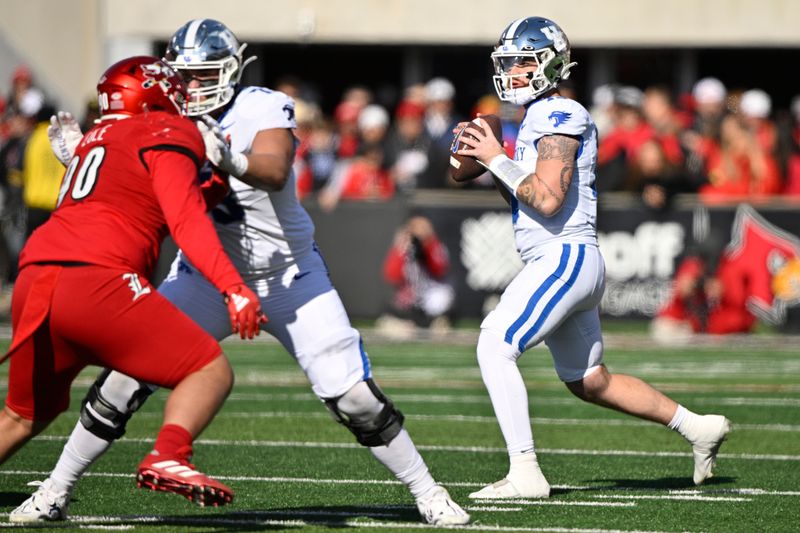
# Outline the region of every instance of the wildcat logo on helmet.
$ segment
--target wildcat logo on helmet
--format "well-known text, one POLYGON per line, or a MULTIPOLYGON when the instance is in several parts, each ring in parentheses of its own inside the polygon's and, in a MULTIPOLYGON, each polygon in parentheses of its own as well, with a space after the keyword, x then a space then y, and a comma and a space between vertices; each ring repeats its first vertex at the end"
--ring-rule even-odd
POLYGON ((553 41, 554 48, 558 52, 562 52, 568 48, 568 42, 562 30, 556 25, 546 26, 541 28, 541 32, 548 38, 553 41))

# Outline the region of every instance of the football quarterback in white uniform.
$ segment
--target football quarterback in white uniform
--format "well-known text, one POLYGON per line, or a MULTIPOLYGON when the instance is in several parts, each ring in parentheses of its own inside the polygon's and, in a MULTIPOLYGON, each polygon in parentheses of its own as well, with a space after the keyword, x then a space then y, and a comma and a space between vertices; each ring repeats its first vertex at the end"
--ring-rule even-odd
MULTIPOLYGON (((262 328, 277 338, 305 372, 316 395, 322 400, 335 419, 349 429, 413 494, 422 519, 433 525, 466 524, 470 518, 434 480, 403 425, 403 415, 376 385, 358 331, 353 328, 313 240, 314 224, 297 200, 292 165, 295 146, 294 102, 286 94, 259 87, 238 87, 242 69, 251 59, 242 59, 244 47, 222 23, 209 19, 195 19, 182 26, 169 40, 165 60, 183 75, 189 87, 189 115, 199 117, 198 126, 205 140, 208 161, 230 176, 230 194, 211 212, 223 247, 247 283, 260 298, 269 320, 262 328)), ((124 433, 126 422, 153 389, 115 372, 103 372, 81 404, 81 417, 54 471, 38 490, 9 516, 13 522, 64 519, 71 490, 87 467, 124 433)), ((228 312, 215 288, 179 253, 159 291, 218 340, 231 334, 228 312)))
MULTIPOLYGON (((496 308, 483 321, 477 347, 478 362, 506 443, 511 466, 506 477, 469 495, 476 499, 549 498, 550 487, 538 464, 530 424, 527 393, 516 361, 526 350, 544 340, 550 350, 558 376, 575 395, 584 400, 669 426, 691 442, 694 455, 694 483, 699 484, 711 476, 718 449, 730 430, 730 422, 721 415, 696 415, 634 376, 610 373, 603 364, 603 344, 599 316, 605 271, 596 236, 596 188, 597 130, 584 106, 560 96, 556 86, 570 75, 570 43, 558 24, 543 17, 529 17, 516 20, 506 27, 491 55, 495 67, 494 84, 500 98, 527 108, 520 126, 513 159, 507 157, 499 142, 490 134, 473 131, 474 138, 460 137, 466 146, 457 153, 476 157, 509 193, 516 244, 525 266, 504 291, 496 308)), ((454 132, 466 126, 463 122, 454 132)))

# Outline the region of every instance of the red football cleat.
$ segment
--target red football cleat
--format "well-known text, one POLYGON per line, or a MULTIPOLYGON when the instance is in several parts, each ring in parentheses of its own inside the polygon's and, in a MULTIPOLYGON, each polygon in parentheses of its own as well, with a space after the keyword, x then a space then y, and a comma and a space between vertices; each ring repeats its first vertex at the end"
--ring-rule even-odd
POLYGON ((148 454, 137 468, 137 487, 176 493, 201 506, 221 506, 232 502, 233 492, 230 488, 198 471, 188 460, 191 455, 191 448, 179 450, 175 455, 160 455, 148 454))

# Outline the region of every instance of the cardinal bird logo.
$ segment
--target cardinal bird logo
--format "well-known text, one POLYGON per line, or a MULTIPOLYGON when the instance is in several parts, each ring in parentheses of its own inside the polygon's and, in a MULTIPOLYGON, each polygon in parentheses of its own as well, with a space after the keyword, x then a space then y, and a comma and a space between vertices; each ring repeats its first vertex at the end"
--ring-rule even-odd
POLYGON ((771 324, 780 324, 785 320, 786 308, 800 304, 800 238, 770 223, 748 205, 742 203, 737 210, 732 232, 732 240, 726 250, 728 260, 734 268, 749 280, 747 306, 754 315, 771 324))
POLYGON ((571 113, 560 111, 553 111, 548 118, 554 121, 554 127, 557 127, 562 124, 568 121, 571 117, 571 113))

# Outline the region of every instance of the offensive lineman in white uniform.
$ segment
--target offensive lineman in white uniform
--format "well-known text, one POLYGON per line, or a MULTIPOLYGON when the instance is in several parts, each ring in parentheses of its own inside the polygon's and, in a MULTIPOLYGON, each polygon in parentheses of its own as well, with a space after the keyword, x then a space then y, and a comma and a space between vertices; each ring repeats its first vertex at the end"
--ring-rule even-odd
MULTIPOLYGON (((434 525, 466 524, 470 516, 452 500, 445 489, 435 482, 403 425, 403 416, 373 381, 369 363, 358 332, 352 326, 313 240, 314 224, 296 198, 292 167, 295 145, 294 102, 285 94, 258 87, 238 88, 242 68, 254 58, 242 61, 244 47, 224 25, 211 19, 195 19, 182 26, 169 41, 165 59, 184 76, 190 89, 189 116, 203 116, 198 126, 205 139, 208 161, 230 175, 231 192, 212 212, 219 237, 228 255, 268 312, 269 322, 262 327, 281 342, 305 372, 315 393, 339 421, 412 492, 423 520, 434 525)), ((151 387, 115 372, 103 372, 81 405, 81 416, 52 474, 29 499, 11 513, 10 521, 65 520, 70 494, 82 473, 123 433, 128 419, 152 391, 151 387)), ((215 288, 179 253, 159 291, 218 340, 231 334, 227 310, 215 288)), ((53 137, 71 137, 69 120, 52 130, 53 137)))
MULTIPOLYGON (((515 19, 503 32, 491 56, 495 67, 494 84, 500 99, 526 106, 515 148, 514 159, 509 159, 494 136, 475 132, 475 140, 462 136, 464 147, 458 153, 475 157, 489 169, 509 194, 516 245, 525 266, 505 290, 496 308, 483 321, 477 347, 479 367, 507 446, 511 466, 505 478, 469 495, 475 499, 549 498, 550 488, 538 465, 529 418, 527 392, 517 365, 518 358, 528 349, 544 341, 551 352, 557 374, 571 392, 583 400, 669 426, 685 437, 693 446, 695 485, 712 476, 712 469, 720 445, 730 430, 730 423, 723 415, 695 415, 636 377, 610 373, 603 364, 603 347, 598 308, 604 289, 604 262, 597 245, 595 169, 597 156, 597 130, 587 111, 577 102, 559 96, 556 85, 568 77, 571 66, 569 40, 557 24, 543 17, 515 19)), ((462 122, 454 132, 467 125, 462 122)), ((486 132, 492 131, 481 121, 486 132)))

